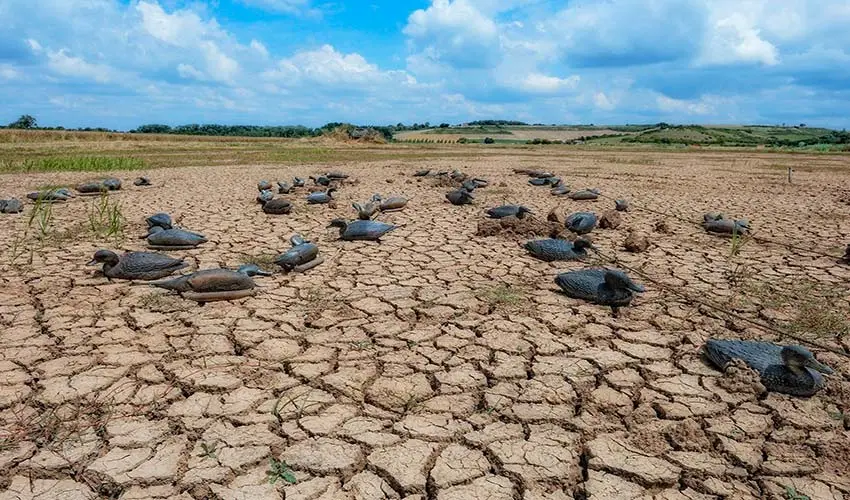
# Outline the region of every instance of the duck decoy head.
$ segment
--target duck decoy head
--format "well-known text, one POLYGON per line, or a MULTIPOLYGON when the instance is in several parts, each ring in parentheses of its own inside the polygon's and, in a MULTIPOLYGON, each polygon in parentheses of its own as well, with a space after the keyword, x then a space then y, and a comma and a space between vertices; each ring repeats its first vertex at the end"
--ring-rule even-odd
POLYGON ((257 276, 271 276, 272 273, 264 271, 256 264, 244 264, 237 269, 237 272, 244 274, 250 277, 257 276))
POLYGON ((344 230, 348 225, 348 221, 345 221, 347 220, 341 218, 337 218, 332 220, 327 227, 329 228, 332 227, 336 227, 341 229, 339 230, 344 230))
POLYGON ((370 200, 378 202, 382 200, 382 196, 379 193, 375 193, 370 200))
POLYGON ((324 192, 330 196, 332 195, 332 193, 337 191, 337 188, 335 187, 330 187, 324 192))
POLYGON ((834 373, 832 369, 816 360, 813 354, 804 347, 797 345, 790 345, 782 348, 781 356, 785 365, 794 372, 801 372, 805 368, 809 368, 824 374, 830 374, 834 373))
POLYGON ((632 281, 630 277, 623 272, 618 270, 607 270, 604 277, 606 284, 613 289, 617 289, 622 290, 626 289, 638 292, 645 292, 645 287, 632 281))
POLYGON ((518 208, 517 215, 518 218, 523 218, 525 214, 533 214, 534 212, 528 208, 523 206, 519 206, 518 208))
POLYGON ((573 243, 573 248, 577 250, 582 250, 591 249, 595 250, 598 248, 593 245, 592 240, 585 238, 577 238, 573 243))
POLYGON ((113 265, 118 263, 119 259, 117 254, 109 250, 101 249, 96 251, 94 255, 92 260, 85 265, 92 266, 104 263, 113 265))
POLYGON ((289 239, 290 243, 293 247, 304 244, 307 241, 299 234, 295 234, 289 239))
POLYGON ((149 228, 158 226, 164 229, 172 229, 172 222, 171 218, 168 214, 160 212, 146 218, 146 222, 149 228))
POLYGON ((704 221, 705 222, 709 222, 713 221, 722 220, 723 219, 723 215, 718 213, 708 212, 710 213, 705 213, 703 217, 704 221))

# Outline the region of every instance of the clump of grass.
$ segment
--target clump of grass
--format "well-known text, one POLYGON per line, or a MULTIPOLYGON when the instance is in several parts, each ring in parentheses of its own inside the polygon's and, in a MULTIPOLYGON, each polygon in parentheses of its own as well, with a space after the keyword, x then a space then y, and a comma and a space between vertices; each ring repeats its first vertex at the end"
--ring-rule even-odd
POLYGON ((148 168, 147 164, 143 159, 130 157, 94 156, 63 156, 32 159, 5 159, 0 164, 0 172, 28 173, 33 172, 48 172, 93 171, 136 170, 148 168))
POLYGON ((786 486, 785 491, 785 496, 786 500, 810 500, 810 497, 804 494, 800 493, 792 486, 786 486))
POLYGON ((121 209, 120 202, 116 201, 110 201, 109 195, 103 191, 96 201, 90 205, 88 216, 90 229, 95 235, 103 237, 113 237, 117 239, 123 238, 124 234, 124 226, 126 221, 121 209))
POLYGON ((847 310, 843 310, 825 303, 821 300, 808 300, 799 306, 796 316, 790 321, 789 328, 793 332, 802 334, 814 338, 837 338, 850 334, 850 321, 847 310))
POLYGON ((495 307, 504 306, 513 307, 518 305, 525 300, 525 294, 523 290, 509 285, 499 285, 478 291, 476 297, 495 307))
POLYGON ((217 449, 217 445, 218 444, 214 443, 210 445, 205 442, 201 442, 200 444, 202 451, 198 456, 201 458, 208 458, 215 459, 217 458, 215 453, 217 449))
POLYGON ((739 233, 736 227, 733 231, 730 243, 730 257, 738 256, 745 246, 750 240, 750 238, 744 234, 739 233))
POLYGON ((277 255, 272 253, 262 253, 257 255, 243 254, 240 260, 240 265, 254 264, 264 269, 274 268, 277 255))
POLYGON ((270 484, 275 484, 278 480, 282 480, 290 484, 295 484, 297 480, 292 470, 284 461, 275 459, 273 456, 270 460, 270 465, 267 474, 270 484))

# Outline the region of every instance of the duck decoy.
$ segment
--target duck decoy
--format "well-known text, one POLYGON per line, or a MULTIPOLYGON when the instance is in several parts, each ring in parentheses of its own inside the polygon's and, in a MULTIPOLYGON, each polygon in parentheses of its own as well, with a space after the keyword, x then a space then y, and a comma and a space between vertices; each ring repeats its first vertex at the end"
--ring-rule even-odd
POLYGON ((293 187, 304 187, 305 185, 305 180, 301 178, 297 177, 293 177, 293 187))
POLYGON ((472 181, 474 184, 476 188, 483 188, 488 186, 490 182, 484 179, 477 178, 473 178, 472 181))
POLYGON ((569 195, 570 198, 574 200, 595 200, 599 197, 600 191, 597 189, 586 189, 584 190, 577 191, 569 195))
POLYGON ((259 192, 267 191, 272 189, 272 185, 270 181, 264 180, 262 180, 258 182, 257 187, 259 192))
POLYGON ((314 184, 314 185, 329 186, 330 186, 331 180, 331 179, 326 176, 322 175, 321 175, 317 177, 315 176, 309 176, 309 179, 313 180, 314 184))
POLYGON ((750 229, 748 220, 744 219, 738 220, 726 219, 722 214, 706 213, 704 216, 703 226, 706 231, 711 233, 726 234, 744 234, 748 233, 750 229))
POLYGON ((331 221, 327 227, 335 227, 339 228, 340 239, 348 241, 361 240, 375 241, 380 242, 380 238, 385 234, 397 228, 398 226, 372 220, 367 221, 363 220, 347 221, 348 220, 338 218, 331 221))
POLYGON ((267 214, 282 215, 291 213, 292 208, 292 204, 290 201, 283 199, 272 199, 262 203, 262 211, 267 214))
POLYGON ((349 175, 338 171, 332 171, 324 174, 325 177, 331 180, 340 180, 349 178, 349 175))
POLYGON ((644 292, 646 288, 633 282, 627 274, 619 270, 599 268, 589 268, 558 274, 554 282, 560 287, 567 296, 597 304, 611 307, 614 317, 618 316, 619 308, 630 304, 634 296, 634 292, 644 292))
POLYGON ((833 369, 817 361, 811 352, 799 345, 789 345, 783 346, 768 342, 735 340, 707 339, 704 351, 710 361, 721 370, 725 370, 727 364, 734 359, 740 359, 748 366, 759 373, 762 385, 769 391, 804 397, 811 396, 823 387, 825 382, 821 374, 833 374, 833 369))
POLYGON ((526 171, 527 175, 532 178, 542 178, 555 177, 552 173, 540 170, 530 170, 526 171))
POLYGON ((148 247, 152 249, 173 250, 183 250, 192 249, 203 243, 209 241, 204 235, 181 229, 172 228, 170 229, 164 229, 158 226, 149 227, 148 235, 146 237, 148 243, 148 247))
POLYGON ((472 204, 472 202, 475 198, 471 192, 461 188, 450 192, 446 194, 446 198, 454 205, 472 204))
POLYGON ((274 195, 273 191, 269 190, 260 191, 256 199, 259 204, 263 204, 273 199, 274 195))
POLYGON ((122 185, 121 179, 116 178, 112 177, 104 180, 102 183, 108 190, 113 191, 120 190, 122 185))
POLYGON ((532 214, 533 212, 525 206, 517 205, 503 205, 488 209, 484 212, 491 218, 496 219, 513 216, 519 219, 523 219, 527 213, 532 214))
POLYGON ((18 213, 22 212, 24 207, 21 201, 15 198, 7 200, 0 200, 0 212, 7 214, 18 213))
POLYGON ((227 269, 213 269, 203 270, 168 280, 153 282, 149 285, 156 287, 174 291, 179 293, 185 298, 199 302, 206 302, 226 300, 233 300, 253 295, 255 286, 252 276, 268 276, 272 274, 261 270, 256 264, 246 264, 234 271, 227 269))
POLYGON ((372 196, 372 200, 379 203, 378 208, 381 212, 388 212, 401 210, 405 207, 409 200, 408 198, 400 196, 395 196, 383 199, 379 193, 372 196))
POLYGON ((172 220, 169 214, 160 212, 150 216, 145 219, 146 222, 149 229, 155 227, 159 227, 163 229, 172 229, 172 220))
POLYGON ((163 254, 148 252, 127 252, 119 257, 116 253, 109 250, 102 249, 95 252, 93 260, 88 263, 89 266, 102 264, 103 273, 107 278, 114 279, 141 280, 153 280, 162 278, 189 266, 181 259, 176 259, 163 254))
POLYGON ((57 189, 53 190, 47 190, 29 193, 26 195, 28 199, 36 201, 53 203, 54 202, 63 202, 73 197, 73 194, 65 189, 57 189))
POLYGON ((295 234, 290 238, 291 248, 276 258, 274 262, 288 272, 303 272, 319 265, 324 261, 324 257, 319 256, 319 249, 317 245, 306 241, 299 235, 295 234))
POLYGON ((353 208, 357 211, 359 220, 371 220, 374 214, 379 211, 379 206, 377 202, 373 201, 370 201, 364 204, 356 203, 352 203, 353 208))
MULTIPOLYGON (((841 259, 842 264, 843 263, 850 264, 850 244, 848 244, 845 250, 845 253, 841 259)), ((12 201, 14 200, 9 200, 12 201)))
POLYGON ((77 185, 75 189, 82 195, 99 194, 108 191, 108 187, 102 182, 93 181, 95 182, 87 182, 77 185))
POLYGON ((478 186, 474 181, 470 180, 466 180, 461 183, 461 188, 467 190, 465 191, 471 192, 475 190, 478 186))
POLYGON ((580 238, 573 242, 565 239, 556 238, 554 239, 545 239, 528 241, 522 246, 534 257, 540 260, 548 262, 557 261, 568 261, 584 259, 588 254, 587 249, 594 247, 590 241, 580 238))
POLYGON ((618 199, 616 200, 615 201, 615 207, 616 211, 622 211, 620 212, 629 211, 629 202, 626 200, 622 199, 618 199))
POLYGON ((538 178, 533 178, 528 181, 530 185, 537 186, 548 186, 555 187, 561 183, 561 179, 556 177, 542 177, 538 178))
POLYGON ((142 176, 134 180, 134 185, 137 186, 149 186, 152 184, 151 183, 148 177, 142 176))
POLYGON ((423 169, 417 171, 412 175, 415 177, 423 177, 428 175, 431 171, 430 169, 423 169))
POLYGON ((288 194, 292 190, 293 186, 285 182, 278 181, 277 183, 278 187, 278 194, 288 194))
POLYGON ((550 192, 553 196, 561 196, 569 193, 570 191, 570 187, 566 185, 562 184, 558 186, 551 189, 550 192))
POLYGON ((459 182, 466 180, 468 176, 462 172, 456 169, 449 174, 450 178, 459 182))
POLYGON ((326 204, 333 200, 332 193, 337 190, 334 188, 329 188, 324 191, 313 192, 308 195, 307 200, 307 204, 326 204))
POLYGON ((586 234, 591 232, 596 227, 598 220, 596 214, 589 212, 577 212, 568 216, 565 221, 565 227, 570 231, 577 234, 586 234))

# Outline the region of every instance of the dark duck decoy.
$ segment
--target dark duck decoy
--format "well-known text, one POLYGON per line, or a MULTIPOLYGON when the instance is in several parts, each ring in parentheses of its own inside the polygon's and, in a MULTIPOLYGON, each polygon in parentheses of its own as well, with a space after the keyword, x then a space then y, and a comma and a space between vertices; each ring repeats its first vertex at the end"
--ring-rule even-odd
POLYGON ((0 212, 7 214, 18 213, 22 212, 24 207, 21 201, 15 198, 7 200, 0 200, 0 212))
POLYGON ((293 187, 304 187, 305 185, 305 180, 301 178, 297 177, 293 177, 293 187))
POLYGON ((141 280, 157 280, 189 266, 181 259, 176 259, 163 254, 148 252, 128 252, 119 257, 116 253, 109 250, 101 249, 95 253, 93 259, 87 265, 103 265, 103 273, 107 278, 114 279, 141 280))
POLYGON ((290 238, 291 248, 276 258, 275 263, 288 272, 303 272, 312 268, 324 262, 324 257, 319 256, 319 250, 318 245, 305 241, 300 235, 296 234, 290 238))
POLYGON ((472 193, 462 188, 455 190, 450 192, 446 194, 446 198, 454 205, 472 204, 472 202, 475 198, 472 193))
POLYGON ((408 198, 400 196, 394 196, 384 199, 379 193, 372 196, 372 201, 379 203, 378 208, 381 212, 388 212, 401 210, 405 207, 409 200, 408 198))
POLYGON ((618 316, 620 307, 628 306, 634 297, 634 292, 644 292, 646 288, 633 282, 627 274, 619 270, 599 268, 589 268, 559 274, 555 279, 555 283, 560 287, 567 296, 591 302, 595 304, 611 307, 614 317, 618 316))
POLYGON ((278 194, 286 194, 290 193, 293 188, 293 186, 285 182, 278 181, 277 183, 278 187, 278 194))
POLYGON ((274 195, 273 191, 269 190, 260 191, 256 199, 259 204, 263 204, 273 199, 274 195))
POLYGON ((554 177, 541 177, 539 178, 533 178, 528 181, 530 185, 537 186, 553 186, 553 187, 557 185, 561 182, 560 178, 554 177))
POLYGON ((105 179, 102 183, 108 190, 113 191, 120 190, 122 185, 121 179, 114 178, 109 178, 105 179))
POLYGON ((282 215, 291 213, 292 208, 292 204, 290 201, 283 199, 272 199, 262 203, 262 211, 267 214, 282 215))
POLYGON ((91 194, 99 194, 108 191, 108 187, 102 182, 92 181, 94 182, 87 182, 77 185, 75 189, 80 193, 84 195, 91 194))
POLYGON ((226 300, 233 300, 253 295, 255 286, 252 276, 268 276, 272 274, 261 270, 256 264, 247 264, 242 266, 236 271, 225 269, 213 269, 203 270, 168 280, 150 283, 151 286, 174 291, 179 293, 185 298, 199 302, 206 302, 226 300))
POLYGON ((570 187, 566 185, 562 184, 558 186, 551 189, 550 192, 553 196, 560 196, 568 194, 570 191, 570 187))
POLYGON ((417 171, 412 175, 415 177, 423 177, 428 175, 431 171, 430 169, 423 169, 417 171))
POLYGON ((327 227, 335 227, 339 228, 340 239, 348 241, 360 240, 380 242, 380 238, 387 233, 397 228, 397 226, 377 221, 369 220, 371 221, 357 220, 349 222, 344 219, 334 219, 327 227))
POLYGON ((159 227, 163 229, 172 229, 172 220, 170 216, 166 213, 157 213, 153 215, 146 218, 145 220, 149 229, 155 227, 159 227))
POLYGON ((599 197, 600 191, 597 189, 587 189, 583 190, 577 191, 569 195, 570 198, 574 200, 595 200, 599 197))
POLYGON ((721 234, 746 234, 750 231, 749 223, 746 219, 738 220, 726 219, 722 214, 706 213, 704 216, 703 227, 707 232, 721 234))
POLYGON ((534 178, 542 178, 555 177, 552 173, 540 170, 527 170, 526 172, 529 177, 534 178))
POLYGON ((326 204, 333 200, 332 193, 337 190, 334 188, 329 188, 324 191, 313 192, 308 195, 307 200, 307 204, 326 204))
POLYGON ((257 187, 259 192, 267 191, 272 189, 272 185, 270 181, 264 180, 262 180, 258 182, 257 187))
POLYGON ((332 180, 328 177, 323 175, 321 175, 317 177, 315 176, 309 176, 309 179, 313 180, 314 184, 314 185, 329 186, 330 186, 332 180))
POLYGON ((150 227, 147 237, 148 247, 153 249, 174 250, 185 250, 194 248, 203 243, 208 241, 204 235, 181 229, 172 228, 170 229, 164 229, 158 226, 150 227))
POLYGON ((522 246, 534 257, 543 261, 549 262, 556 261, 568 261, 584 259, 588 254, 587 249, 594 248, 590 241, 580 238, 573 242, 565 239, 545 239, 528 241, 522 246))
POLYGON ((469 192, 472 192, 479 187, 478 186, 473 180, 466 180, 461 183, 461 188, 464 189, 469 192))
POLYGON ((707 339, 704 351, 709 360, 721 370, 725 370, 727 364, 734 359, 740 359, 748 366, 759 373, 762 385, 769 391, 804 397, 811 396, 823 387, 825 382, 821 374, 833 374, 832 369, 816 360, 810 351, 798 345, 783 346, 768 342, 733 340, 707 339))
POLYGON ((27 198, 31 200, 45 202, 64 202, 75 196, 70 191, 65 188, 60 188, 28 193, 27 198))
POLYGON ((152 184, 151 183, 148 177, 142 176, 134 180, 134 185, 137 186, 149 186, 152 184))
POLYGON ((532 214, 533 212, 525 206, 517 205, 503 205, 487 209, 485 212, 489 218, 498 219, 512 216, 522 220, 526 214, 532 214))
POLYGON ((349 175, 338 171, 332 171, 324 174, 324 176, 331 180, 340 180, 349 178, 349 175))
POLYGON ((629 210, 629 204, 628 200, 614 200, 614 209, 618 211, 619 212, 628 212, 629 210))
POLYGON ((364 204, 356 203, 352 203, 353 208, 357 211, 359 220, 371 220, 375 213, 379 212, 379 204, 375 201, 370 201, 364 204))
POLYGON ((598 220, 596 214, 589 212, 576 212, 567 217, 565 221, 565 227, 570 231, 577 234, 586 234, 591 232, 596 227, 598 220))
POLYGON ((489 185, 489 181, 479 178, 473 178, 472 181, 475 185, 476 188, 483 188, 488 186, 489 185))
POLYGON ((841 263, 850 264, 850 244, 848 244, 845 250, 845 254, 843 256, 840 260, 841 263))
POLYGON ((462 172, 456 169, 449 174, 450 178, 456 181, 461 182, 465 181, 466 180, 468 176, 462 172))

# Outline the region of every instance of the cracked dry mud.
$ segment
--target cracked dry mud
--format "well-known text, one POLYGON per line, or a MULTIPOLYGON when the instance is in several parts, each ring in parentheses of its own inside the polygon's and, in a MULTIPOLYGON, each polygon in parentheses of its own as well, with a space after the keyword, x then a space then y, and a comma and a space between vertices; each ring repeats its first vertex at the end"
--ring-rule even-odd
MULTIPOLYGON (((739 372, 731 382, 700 359, 698 348, 708 336, 776 339, 761 329, 734 321, 636 276, 649 289, 615 320, 608 310, 556 294, 554 274, 587 265, 579 262, 544 263, 527 256, 517 235, 474 236, 485 208, 506 202, 521 203, 537 212, 612 209, 613 201, 580 202, 556 198, 510 171, 517 167, 550 169, 574 186, 591 186, 633 203, 618 228, 593 231, 594 244, 663 284, 720 303, 751 319, 783 319, 795 314, 763 296, 752 297, 728 276, 744 265, 754 279, 788 289, 799 278, 846 292, 850 269, 827 258, 751 241, 730 258, 729 240, 705 234, 698 226, 703 212, 714 210, 750 219, 761 235, 835 253, 850 241, 849 210, 833 192, 849 181, 847 157, 793 157, 813 168, 788 186, 772 155, 621 153, 518 154, 479 159, 270 167, 184 168, 152 171, 153 187, 115 192, 129 222, 122 249, 139 249, 144 215, 169 211, 184 227, 205 233, 211 241, 194 250, 175 252, 197 268, 236 266, 248 256, 272 256, 286 250, 294 231, 319 244, 326 262, 311 272, 255 279, 262 287, 256 297, 201 306, 149 287, 107 280, 83 266, 96 248, 113 246, 86 235, 34 252, 31 263, 8 264, 9 240, 4 237, 0 310, 0 498, 359 499, 643 499, 786 498, 791 491, 815 499, 850 499, 848 358, 814 349, 819 358, 836 369, 825 390, 808 400, 761 393, 739 372), (254 203, 256 180, 301 176, 331 167, 360 180, 339 190, 337 208, 305 205, 303 192, 292 196, 294 211, 288 216, 267 216, 254 203), (388 190, 414 198, 405 211, 380 215, 379 220, 405 225, 375 243, 337 241, 327 222, 336 216, 353 217, 349 203, 388 190), (417 168, 460 169, 492 181, 472 206, 450 206, 432 180, 409 177, 417 168), (653 244, 643 253, 626 253, 621 244, 631 229, 649 236, 653 244), (295 481, 269 480, 270 459, 285 461, 295 481), (636 208, 648 207, 695 222, 666 218, 667 232, 654 231, 662 217, 636 208)), ((0 192, 19 193, 41 184, 85 180, 86 174, 0 176, 0 192)), ((59 230, 85 220, 87 201, 78 199, 53 207, 59 230)), ((26 215, 0 217, 3 235, 22 230, 26 215)), ((849 339, 828 337, 817 340, 845 352, 849 339)))

